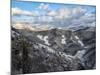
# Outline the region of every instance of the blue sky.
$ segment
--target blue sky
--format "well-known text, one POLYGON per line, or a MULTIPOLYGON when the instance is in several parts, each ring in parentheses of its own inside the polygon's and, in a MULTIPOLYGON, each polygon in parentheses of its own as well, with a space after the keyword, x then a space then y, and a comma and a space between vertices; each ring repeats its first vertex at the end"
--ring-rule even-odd
MULTIPOLYGON (((28 2, 22 1, 12 1, 12 7, 18 7, 24 10, 32 11, 37 9, 36 8, 43 2, 32 2, 28 1, 30 2, 26 1, 28 2)), ((72 8, 76 8, 74 7, 80 6, 88 10, 88 12, 95 12, 95 6, 82 5, 70 4, 61 4, 57 3, 59 4, 55 3, 43 3, 46 4, 50 4, 50 8, 54 10, 56 10, 60 8, 61 7, 72 8)))
MULTIPOLYGON (((28 20, 26 21, 32 22, 30 21, 34 22, 33 21, 35 22, 36 20, 36 23, 46 23, 46 22, 54 24, 57 26, 59 26, 58 23, 54 23, 56 22, 60 22, 62 24, 77 25, 76 24, 82 25, 86 23, 88 24, 86 25, 92 24, 90 25, 95 24, 96 11, 96 7, 95 6, 83 5, 67 4, 48 3, 34 2, 15 1, 13 0, 12 3, 12 14, 13 12, 12 19, 14 21, 24 21, 28 20), (94 21, 93 22, 93 23, 90 22, 94 21), (25 18, 26 20, 24 20, 25 18), (69 21, 70 20, 72 21, 69 21)), ((63 26, 65 25, 61 25, 63 26)))

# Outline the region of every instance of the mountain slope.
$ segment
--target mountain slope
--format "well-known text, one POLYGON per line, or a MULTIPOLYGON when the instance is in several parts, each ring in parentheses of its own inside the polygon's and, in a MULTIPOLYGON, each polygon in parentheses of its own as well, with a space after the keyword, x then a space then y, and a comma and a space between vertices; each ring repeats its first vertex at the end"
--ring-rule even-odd
POLYGON ((95 67, 95 31, 89 31, 91 30, 84 28, 86 29, 82 29, 75 31, 69 30, 57 29, 57 28, 49 30, 41 31, 35 31, 23 29, 16 29, 12 27, 12 63, 12 75, 14 74, 25 73, 23 74, 28 73, 48 72, 61 71, 66 71, 79 70, 90 69, 94 69, 95 67))

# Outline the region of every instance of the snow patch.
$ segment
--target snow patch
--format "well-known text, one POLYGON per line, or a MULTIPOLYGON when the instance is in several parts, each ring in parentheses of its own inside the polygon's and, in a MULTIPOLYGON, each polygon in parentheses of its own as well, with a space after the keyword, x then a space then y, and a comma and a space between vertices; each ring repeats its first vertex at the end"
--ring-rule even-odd
POLYGON ((58 27, 58 29, 63 29, 60 27, 58 27))
POLYGON ((50 43, 48 41, 48 36, 44 36, 43 40, 45 41, 45 44, 50 45, 50 43))
POLYGON ((41 35, 37 35, 38 38, 42 40, 43 40, 43 36, 41 35))
POLYGON ((66 44, 66 37, 63 35, 62 34, 62 38, 61 42, 62 44, 66 44))
POLYGON ((66 60, 70 60, 70 62, 73 58, 74 60, 74 56, 68 55, 67 54, 63 52, 59 52, 60 56, 65 58, 66 60))
POLYGON ((80 52, 79 50, 75 56, 81 59, 83 55, 84 55, 86 51, 85 50, 81 50, 80 52))
POLYGON ((75 36, 75 39, 79 41, 77 42, 82 46, 84 46, 83 42, 80 40, 78 36, 75 36))
POLYGON ((46 48, 46 52, 47 51, 51 53, 55 53, 55 51, 49 47, 42 44, 39 44, 40 47, 46 48))
POLYGON ((79 37, 77 36, 74 37, 78 40, 79 40, 79 37))
POLYGON ((12 35, 12 37, 15 37, 20 35, 20 34, 14 31, 11 31, 12 35))
POLYGON ((79 42, 81 46, 84 46, 83 42, 80 40, 78 40, 78 44, 79 42))
POLYGON ((46 45, 50 45, 48 41, 48 36, 44 36, 44 37, 41 35, 37 35, 38 38, 44 41, 46 45))

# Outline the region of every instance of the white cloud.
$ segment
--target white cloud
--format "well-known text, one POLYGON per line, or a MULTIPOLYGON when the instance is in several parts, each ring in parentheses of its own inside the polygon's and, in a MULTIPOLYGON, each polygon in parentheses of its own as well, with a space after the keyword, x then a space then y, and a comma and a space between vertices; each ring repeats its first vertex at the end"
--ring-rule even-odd
POLYGON ((53 10, 49 11, 47 15, 52 16, 56 16, 57 14, 57 12, 53 10))
POLYGON ((49 4, 47 4, 41 3, 39 7, 37 8, 42 9, 46 10, 49 9, 49 4))
POLYGON ((55 16, 55 18, 59 19, 63 19, 66 18, 64 19, 75 18, 79 18, 85 14, 86 13, 86 9, 84 9, 80 7, 76 7, 72 9, 73 8, 66 8, 62 7, 56 11, 52 10, 49 12, 48 11, 48 15, 53 16, 55 16))
POLYGON ((47 16, 46 15, 42 16, 39 16, 38 18, 39 22, 43 23, 43 22, 47 23, 48 22, 52 22, 53 20, 51 16, 47 16))
POLYGON ((14 7, 16 8, 12 8, 12 15, 23 15, 32 16, 34 14, 32 12, 20 9, 21 8, 14 7))
MULTIPOLYGON (((53 17, 53 21, 52 24, 54 24, 56 26, 62 26, 60 27, 69 26, 94 26, 95 25, 96 17, 95 13, 88 12, 88 10, 85 10, 87 9, 81 7, 69 8, 63 8, 61 7, 60 9, 56 10, 52 10, 47 13, 48 15, 53 17)), ((46 19, 49 21, 47 18, 46 19)))
POLYGON ((66 8, 62 7, 56 11, 52 10, 49 12, 48 11, 48 15, 53 16, 54 16, 59 19, 62 19, 67 18, 65 19, 70 18, 78 18, 82 16, 86 13, 86 9, 80 8, 82 7, 78 7, 71 9, 73 8, 66 8))
POLYGON ((62 19, 65 18, 69 18, 71 13, 70 9, 64 8, 60 8, 57 12, 56 18, 62 19))
POLYGON ((72 15, 74 18, 78 18, 82 16, 86 13, 87 10, 80 7, 75 7, 77 8, 73 8, 72 11, 72 15))
POLYGON ((94 23, 96 19, 96 15, 90 12, 89 14, 88 11, 85 9, 81 7, 74 7, 76 8, 71 9, 73 8, 70 9, 64 8, 59 9, 57 12, 55 17, 53 18, 55 18, 54 21, 55 22, 59 22, 57 23, 53 23, 59 26, 67 26, 65 25, 70 26, 88 26, 92 25, 92 26, 96 24, 94 23))
POLYGON ((96 18, 95 14, 89 13, 88 14, 88 15, 85 14, 81 16, 78 18, 72 18, 71 20, 71 24, 68 26, 95 26, 96 18))
POLYGON ((96 22, 92 22, 94 23, 89 24, 94 27, 95 25, 96 27, 96 22))
POLYGON ((91 23, 95 21, 96 19, 96 15, 91 13, 87 14, 89 15, 85 15, 79 18, 84 22, 87 23, 91 23))
MULTIPOLYGON (((36 23, 41 24, 42 25, 46 23, 47 25, 47 23, 52 25, 56 27, 56 26, 60 27, 59 26, 65 27, 64 26, 68 27, 66 26, 78 26, 82 25, 89 26, 89 25, 94 26, 95 24, 96 17, 95 13, 87 12, 89 11, 84 8, 80 7, 70 8, 66 8, 62 7, 57 10, 52 10, 54 9, 50 10, 47 9, 51 9, 50 8, 49 4, 47 4, 41 3, 39 7, 37 8, 43 10, 47 10, 44 15, 41 15, 41 12, 37 11, 39 10, 34 11, 34 15, 37 15, 37 17, 35 17, 36 23)), ((22 10, 18 8, 12 8, 12 15, 17 15, 15 14, 22 15, 33 15, 33 13, 28 11, 22 10)))

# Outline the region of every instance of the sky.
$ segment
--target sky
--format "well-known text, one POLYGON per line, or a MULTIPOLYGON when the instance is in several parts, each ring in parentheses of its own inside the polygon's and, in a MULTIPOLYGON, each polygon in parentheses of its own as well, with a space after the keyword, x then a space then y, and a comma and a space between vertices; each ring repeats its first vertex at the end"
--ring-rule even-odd
POLYGON ((37 24, 42 26, 45 25, 56 27, 64 27, 77 26, 75 25, 82 26, 82 25, 89 26, 87 25, 91 26, 95 26, 96 22, 95 24, 96 20, 96 7, 94 6, 86 5, 82 5, 68 4, 52 3, 35 2, 30 2, 18 1, 12 0, 11 8, 12 10, 12 21, 17 22, 26 22, 33 23, 33 25, 37 25, 37 24))

